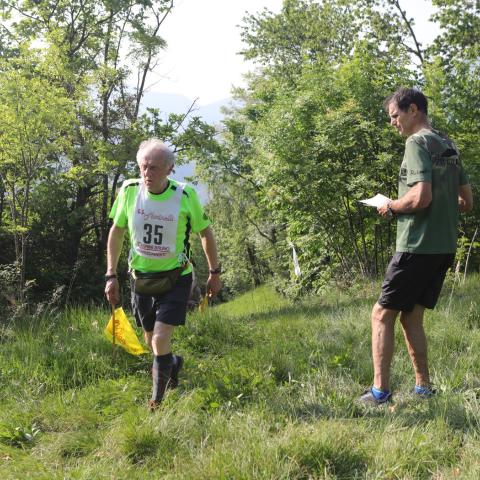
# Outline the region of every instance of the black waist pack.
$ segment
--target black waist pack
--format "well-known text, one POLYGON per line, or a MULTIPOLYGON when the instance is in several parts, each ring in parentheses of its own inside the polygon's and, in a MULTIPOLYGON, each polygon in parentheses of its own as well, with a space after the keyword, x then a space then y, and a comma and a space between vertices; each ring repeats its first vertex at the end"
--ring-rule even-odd
POLYGON ((135 293, 142 295, 148 295, 152 296, 166 293, 172 289, 175 285, 185 267, 183 266, 172 270, 160 272, 147 272, 147 273, 136 271, 132 271, 133 285, 135 293))

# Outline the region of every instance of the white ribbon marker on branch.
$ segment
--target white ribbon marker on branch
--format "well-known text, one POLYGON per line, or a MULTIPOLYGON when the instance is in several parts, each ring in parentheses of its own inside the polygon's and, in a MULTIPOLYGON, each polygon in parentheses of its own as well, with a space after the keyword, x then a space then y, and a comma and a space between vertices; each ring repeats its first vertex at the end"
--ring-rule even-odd
POLYGON ((299 265, 297 253, 293 243, 289 241, 289 245, 292 249, 292 253, 294 269, 294 272, 297 277, 301 275, 301 270, 299 265))

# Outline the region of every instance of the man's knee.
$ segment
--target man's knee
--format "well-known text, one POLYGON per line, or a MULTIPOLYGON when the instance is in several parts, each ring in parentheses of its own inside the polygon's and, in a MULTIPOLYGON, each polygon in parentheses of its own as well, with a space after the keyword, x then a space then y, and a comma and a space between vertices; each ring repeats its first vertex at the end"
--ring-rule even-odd
POLYGON ((162 344, 169 341, 171 336, 165 332, 157 332, 153 334, 151 341, 151 343, 156 344, 154 345, 162 344))
POLYGON ((411 312, 402 312, 400 319, 402 326, 406 329, 412 328, 416 328, 423 325, 423 321, 425 309, 423 305, 416 304, 411 312))
POLYGON ((173 333, 174 327, 170 325, 164 324, 157 322, 154 329, 152 339, 153 344, 163 344, 170 341, 173 333))
POLYGON ((392 323, 395 319, 398 313, 397 311, 388 309, 382 306, 378 302, 373 306, 371 317, 372 323, 383 324, 388 324, 392 323))

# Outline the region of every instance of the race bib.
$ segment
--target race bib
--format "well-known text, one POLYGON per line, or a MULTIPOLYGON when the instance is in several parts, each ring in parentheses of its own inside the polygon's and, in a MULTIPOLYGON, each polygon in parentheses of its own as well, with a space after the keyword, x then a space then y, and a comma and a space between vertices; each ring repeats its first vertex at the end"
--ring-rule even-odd
POLYGON ((136 202, 133 222, 134 232, 134 243, 132 246, 136 253, 141 256, 152 259, 170 259, 178 256, 176 249, 176 244, 178 224, 183 189, 183 185, 177 185, 177 189, 169 199, 164 201, 156 201, 149 198, 147 188, 141 182, 136 202))

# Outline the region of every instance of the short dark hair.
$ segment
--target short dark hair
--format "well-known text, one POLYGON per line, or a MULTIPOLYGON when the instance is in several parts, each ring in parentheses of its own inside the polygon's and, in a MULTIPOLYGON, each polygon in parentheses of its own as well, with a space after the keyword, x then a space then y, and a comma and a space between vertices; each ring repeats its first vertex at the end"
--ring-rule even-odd
POLYGON ((386 99, 384 103, 384 106, 388 113, 389 105, 393 102, 395 102, 399 109, 406 112, 411 104, 415 104, 420 112, 421 111, 427 115, 428 113, 428 101, 425 95, 419 90, 415 88, 409 88, 401 87, 386 99))

